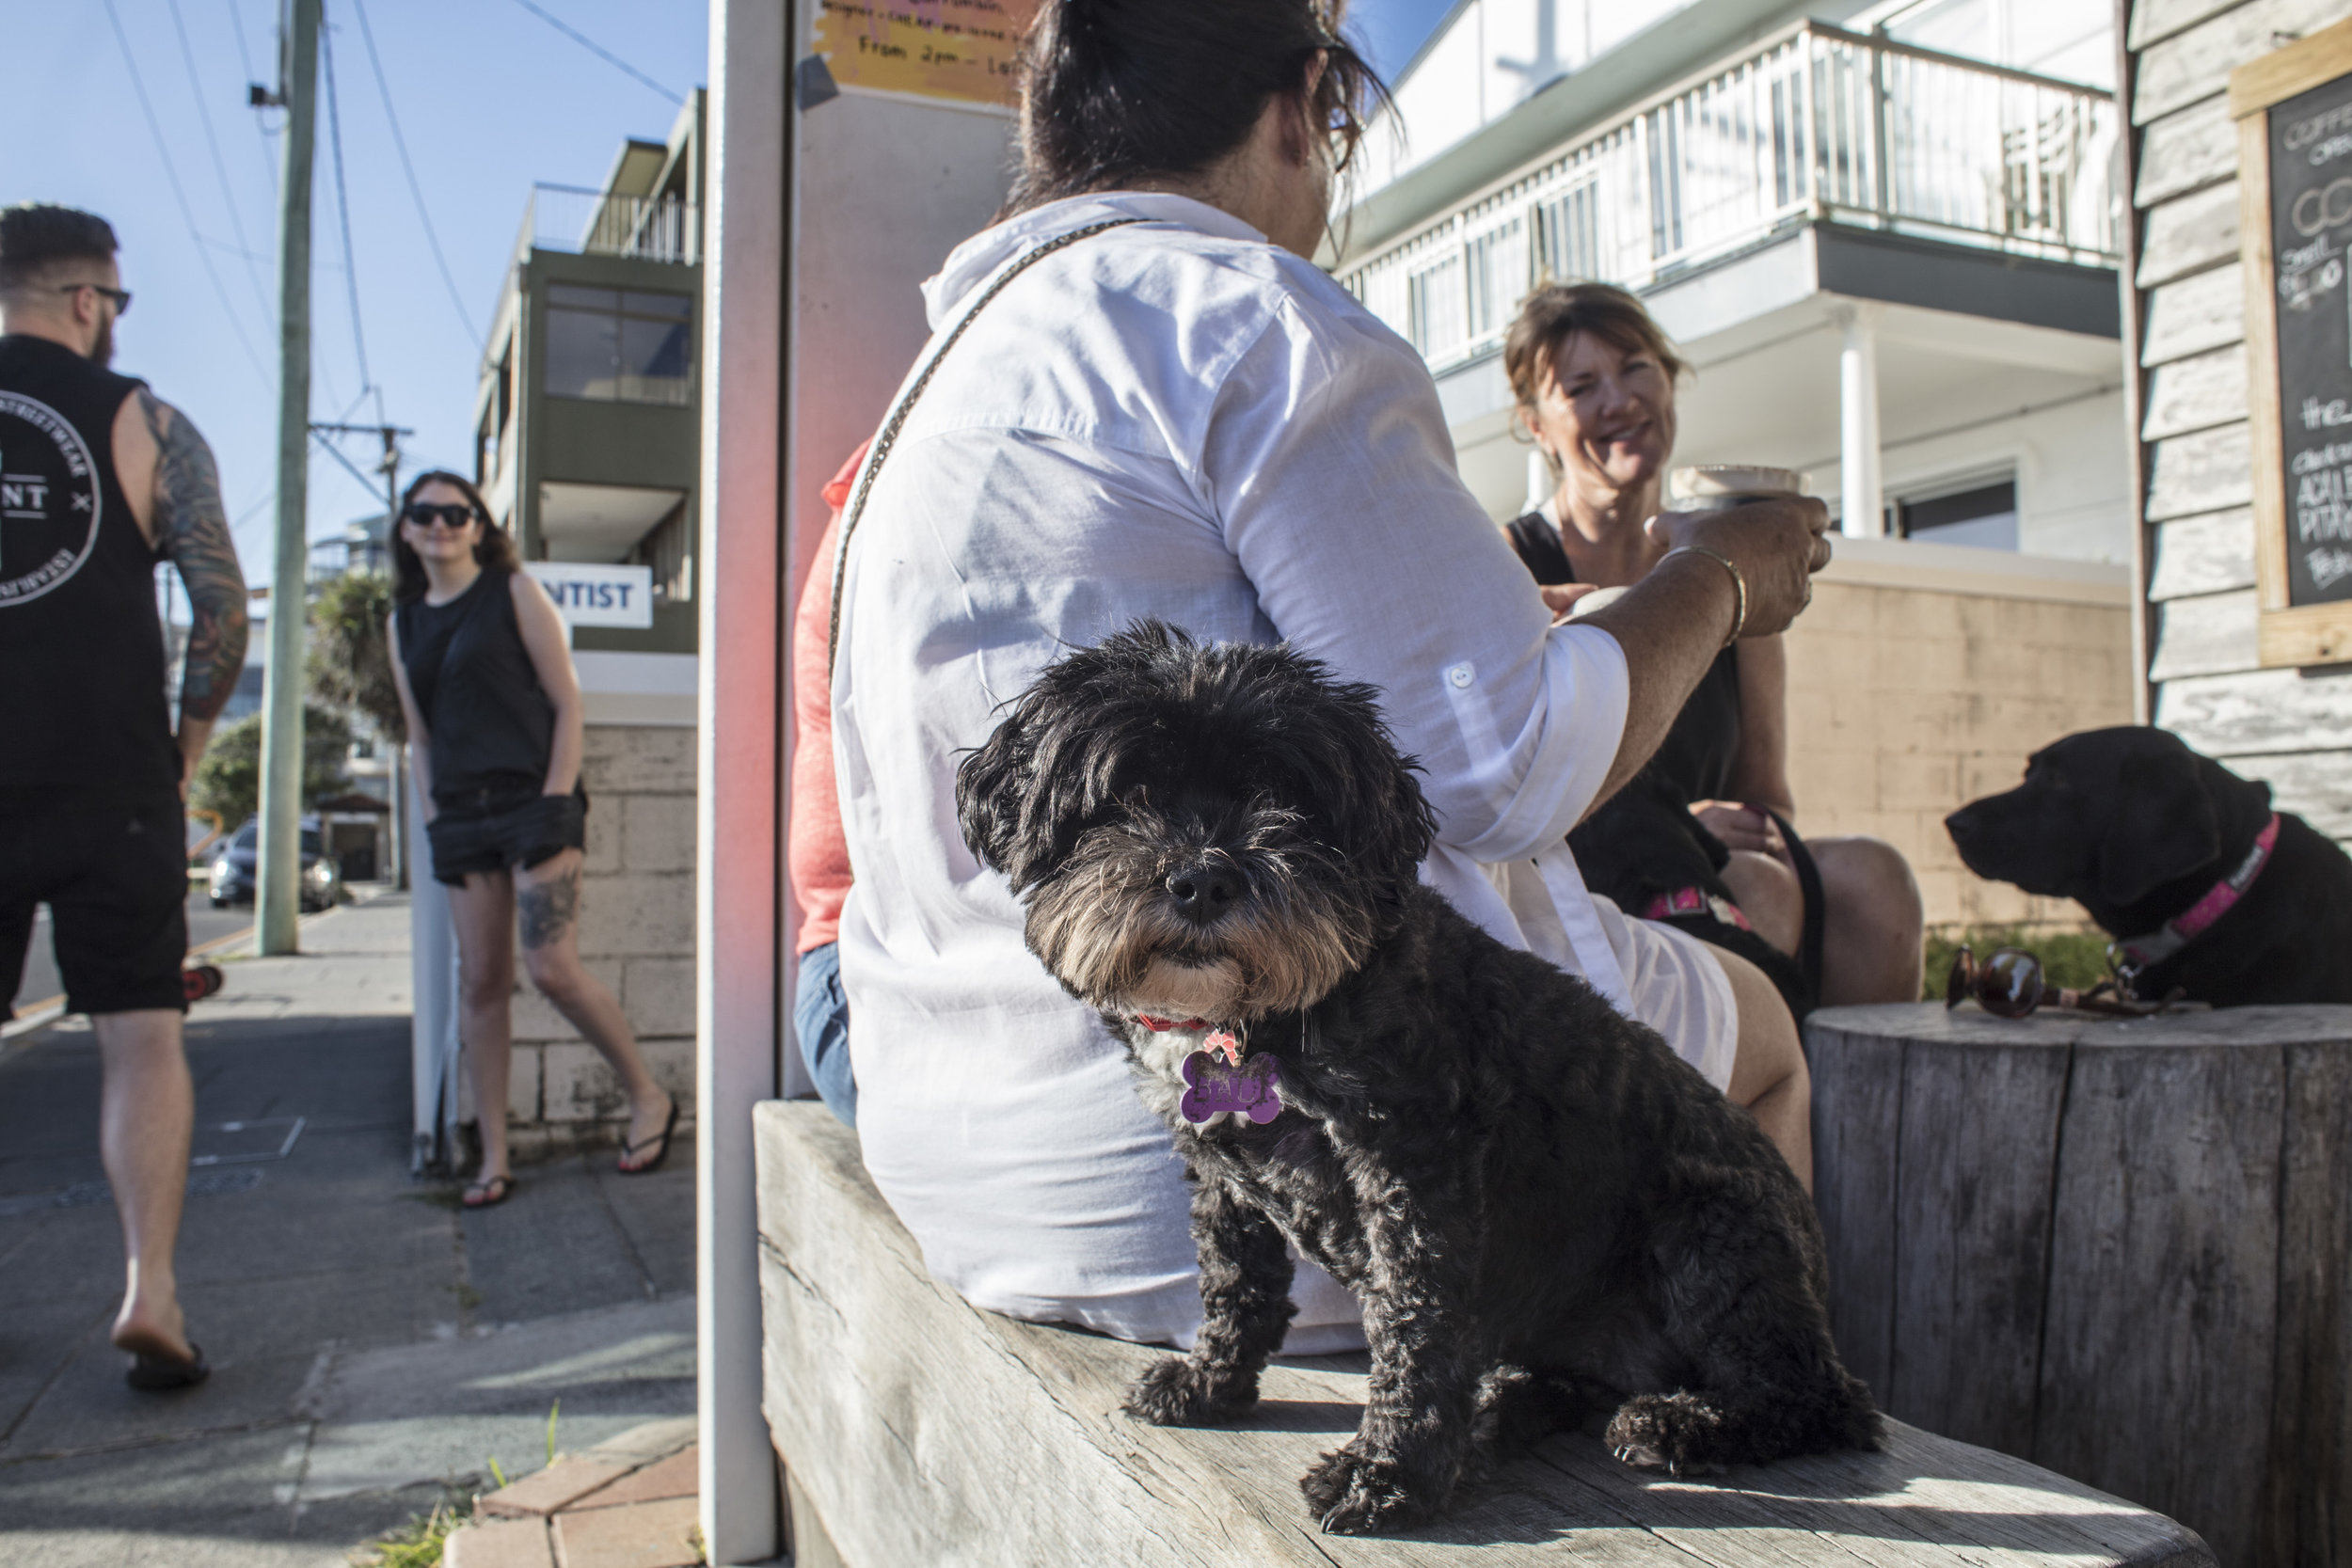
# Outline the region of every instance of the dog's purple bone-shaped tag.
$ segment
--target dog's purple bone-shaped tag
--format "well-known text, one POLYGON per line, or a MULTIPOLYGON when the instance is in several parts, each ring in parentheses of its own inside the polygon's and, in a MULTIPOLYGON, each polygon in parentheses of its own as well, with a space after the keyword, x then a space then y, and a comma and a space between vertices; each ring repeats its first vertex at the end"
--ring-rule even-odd
POLYGON ((1200 1125, 1221 1112, 1243 1115, 1259 1125, 1272 1121, 1283 1109, 1279 1091, 1280 1063, 1273 1054, 1262 1052, 1237 1065, 1230 1065, 1204 1051, 1192 1053, 1182 1065, 1182 1074, 1189 1086, 1180 1102, 1180 1110, 1188 1122, 1200 1125))

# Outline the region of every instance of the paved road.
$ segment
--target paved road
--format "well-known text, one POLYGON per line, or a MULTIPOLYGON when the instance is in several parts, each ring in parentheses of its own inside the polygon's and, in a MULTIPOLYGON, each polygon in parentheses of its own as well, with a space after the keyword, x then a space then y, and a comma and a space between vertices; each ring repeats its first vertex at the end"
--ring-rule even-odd
MULTIPOLYGON (((44 905, 38 912, 34 934, 15 1004, 20 1014, 60 994, 63 989, 56 965, 52 945, 49 910, 44 905)), ((200 884, 193 884, 187 904, 190 945, 196 947, 250 927, 253 909, 248 905, 215 910, 200 884)))
POLYGON ((202 1387, 166 1396, 130 1391, 104 1332, 122 1284, 119 1239, 96 1148, 97 1055, 87 1024, 72 1019, 0 1046, 0 1564, 44 1568, 345 1568, 349 1548, 454 1493, 485 1488, 493 1462, 511 1480, 541 1466, 549 1442, 573 1452, 693 1407, 693 1146, 682 1140, 659 1174, 620 1178, 610 1147, 520 1166, 515 1196, 494 1210, 460 1211, 453 1185, 410 1181, 407 900, 393 895, 306 921, 301 958, 231 960, 228 990, 196 1007, 187 1026, 200 1167, 193 1174, 177 1262, 191 1329, 215 1369, 202 1387))

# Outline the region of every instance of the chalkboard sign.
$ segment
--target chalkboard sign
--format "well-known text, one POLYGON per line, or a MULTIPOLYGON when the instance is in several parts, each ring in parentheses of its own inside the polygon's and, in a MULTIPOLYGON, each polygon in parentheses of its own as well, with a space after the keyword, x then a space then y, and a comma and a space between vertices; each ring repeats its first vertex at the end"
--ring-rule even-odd
POLYGON ((2250 416, 2262 660, 2266 665, 2302 665, 2352 660, 2352 23, 2343 23, 2240 68, 2231 77, 2231 108, 2238 124, 2250 416))

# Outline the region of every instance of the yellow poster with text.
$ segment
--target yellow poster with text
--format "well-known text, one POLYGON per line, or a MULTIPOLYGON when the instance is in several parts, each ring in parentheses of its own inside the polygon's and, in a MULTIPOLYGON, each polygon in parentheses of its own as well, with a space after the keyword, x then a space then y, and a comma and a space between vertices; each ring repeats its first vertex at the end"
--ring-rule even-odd
POLYGON ((1013 62, 1021 37, 1035 10, 1037 0, 819 0, 816 44, 837 84, 977 103, 1010 104, 1013 101, 1013 62))

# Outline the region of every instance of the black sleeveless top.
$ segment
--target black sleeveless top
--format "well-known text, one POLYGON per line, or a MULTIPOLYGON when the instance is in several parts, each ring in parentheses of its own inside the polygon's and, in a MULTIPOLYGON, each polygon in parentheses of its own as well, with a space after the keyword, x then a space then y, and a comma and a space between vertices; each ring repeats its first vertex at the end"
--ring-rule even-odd
MULTIPOLYGON (((1727 797, 1741 736, 1737 643, 1722 650, 1689 698, 1644 773, 1680 798, 1683 803, 1727 797)), ((1582 580, 1566 553, 1560 531, 1540 512, 1531 512, 1506 525, 1505 531, 1519 557, 1540 585, 1553 585, 1582 580)))
POLYGON ((427 731, 434 799, 443 808, 500 808, 542 794, 552 750, 554 711, 523 643, 514 608, 509 570, 486 567, 468 589, 448 603, 435 607, 420 599, 398 605, 395 613, 404 668, 427 731))
POLYGON ((176 793, 181 767, 166 694, 166 655, 153 582, 159 557, 141 533, 116 472, 111 428, 125 398, 141 385, 44 338, 0 336, 0 807, 68 799, 91 804, 147 803, 176 793))

